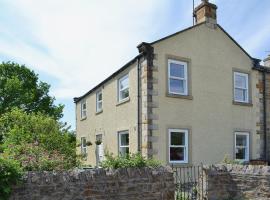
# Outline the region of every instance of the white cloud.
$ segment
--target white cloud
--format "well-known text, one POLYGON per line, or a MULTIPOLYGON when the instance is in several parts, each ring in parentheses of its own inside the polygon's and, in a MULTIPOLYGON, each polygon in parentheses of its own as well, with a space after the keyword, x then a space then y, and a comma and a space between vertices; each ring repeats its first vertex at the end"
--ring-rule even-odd
POLYGON ((50 0, 46 1, 38 0, 13 0, 15 1, 4 1, 14 13, 14 20, 17 21, 18 28, 4 25, 0 23, 0 33, 7 35, 9 38, 0 38, 0 53, 10 56, 18 61, 25 63, 35 69, 48 74, 60 81, 58 86, 53 88, 52 94, 59 98, 69 98, 80 95, 84 93, 124 64, 131 58, 137 54, 136 45, 144 39, 148 39, 152 33, 159 30, 162 24, 162 20, 166 20, 167 5, 165 0, 115 0, 111 1, 103 0, 50 0))

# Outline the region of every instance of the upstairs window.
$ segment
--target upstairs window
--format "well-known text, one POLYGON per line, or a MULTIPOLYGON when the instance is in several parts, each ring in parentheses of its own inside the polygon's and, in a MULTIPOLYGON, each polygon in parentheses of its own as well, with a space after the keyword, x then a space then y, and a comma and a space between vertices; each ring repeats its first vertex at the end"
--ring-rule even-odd
POLYGON ((81 103, 81 119, 82 119, 86 118, 87 114, 87 107, 86 102, 84 99, 81 103))
POLYGON ((187 63, 185 62, 168 59, 168 86, 169 94, 184 95, 188 95, 188 84, 187 67, 187 63))
POLYGON ((126 75, 124 76, 118 80, 118 100, 119 102, 124 100, 128 98, 129 96, 129 79, 128 75, 126 75))
POLYGON ((238 102, 247 103, 249 102, 249 79, 248 81, 249 77, 248 74, 244 73, 236 72, 234 72, 234 101, 238 102))
POLYGON ((81 154, 83 158, 87 158, 87 148, 86 141, 86 137, 81 137, 81 154))
POLYGON ((235 158, 236 160, 245 161, 249 161, 249 133, 240 132, 236 132, 235 135, 235 158))
POLYGON ((97 92, 96 95, 96 112, 98 112, 102 111, 102 91, 101 90, 97 92))
POLYGON ((122 156, 127 156, 129 153, 129 132, 127 131, 121 131, 123 132, 119 132, 119 155, 122 156))
POLYGON ((169 162, 172 163, 188 163, 188 130, 184 129, 169 129, 169 162))

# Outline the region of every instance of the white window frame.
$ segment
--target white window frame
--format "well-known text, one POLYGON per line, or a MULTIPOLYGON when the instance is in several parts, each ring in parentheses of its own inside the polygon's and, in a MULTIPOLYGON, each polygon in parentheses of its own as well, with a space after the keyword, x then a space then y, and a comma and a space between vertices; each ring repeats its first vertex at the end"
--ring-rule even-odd
POLYGON ((86 137, 81 137, 81 154, 85 156, 87 159, 87 147, 86 143, 87 143, 86 137), (85 146, 82 144, 84 144, 83 141, 84 139, 85 141, 85 146))
POLYGON ((128 154, 130 152, 130 148, 129 145, 130 144, 129 131, 125 130, 127 131, 122 131, 118 132, 118 142, 119 146, 118 144, 119 148, 118 146, 118 152, 119 156, 123 156, 124 155, 120 155, 120 151, 121 153, 120 149, 123 148, 128 148, 129 152, 128 150, 128 154), (126 135, 127 134, 129 139, 129 144, 128 145, 121 145, 121 135, 126 135))
POLYGON ((103 97, 102 90, 98 90, 100 91, 96 92, 96 112, 101 112, 103 109, 103 97), (101 99, 100 101, 98 98, 101 93, 102 98, 101 99), (99 107, 99 104, 101 104, 101 107, 99 107))
POLYGON ((169 94, 183 95, 187 96, 188 94, 188 77, 187 66, 187 62, 180 61, 169 59, 168 60, 168 88, 169 94), (184 67, 184 78, 177 77, 173 76, 171 76, 170 71, 170 65, 171 63, 180 64, 178 65, 183 65, 184 67), (184 88, 184 92, 183 93, 179 92, 180 93, 176 92, 172 92, 171 90, 170 83, 170 79, 178 80, 182 80, 186 83, 184 88))
POLYGON ((249 74, 245 73, 238 72, 234 72, 234 100, 235 102, 248 103, 249 101, 249 74), (246 95, 245 97, 246 101, 241 100, 237 100, 236 97, 235 93, 236 89, 245 90, 246 90, 246 95), (237 87, 235 81, 236 81, 236 77, 237 75, 240 76, 245 77, 246 83, 246 87, 237 87))
MULTIPOLYGON (((124 101, 129 98, 129 96, 125 98, 121 99, 121 95, 120 95, 122 91, 126 90, 127 88, 129 92, 129 75, 127 74, 118 79, 118 100, 119 102, 124 101), (125 79, 127 78, 128 80, 128 85, 125 87, 121 89, 120 86, 121 84, 119 83, 125 79)), ((130 93, 129 94, 130 96, 130 93)))
POLYGON ((87 105, 86 100, 82 100, 81 103, 81 119, 85 119, 87 116, 87 105), (83 107, 84 103, 85 105, 85 110, 83 107))
POLYGON ((235 132, 235 143, 234 147, 235 145, 234 155, 235 159, 239 161, 249 161, 250 157, 250 151, 249 153, 250 148, 249 135, 249 133, 247 132, 235 132), (237 146, 236 141, 237 134, 238 135, 246 136, 247 142, 247 146, 237 146), (238 148, 246 148, 245 155, 245 159, 236 159, 236 149, 238 148))
POLYGON ((168 150, 169 158, 169 163, 177 163, 181 164, 184 163, 188 163, 189 158, 188 157, 189 146, 188 135, 188 131, 189 133, 188 129, 170 129, 168 130, 169 144, 169 152, 168 150), (170 148, 172 147, 179 147, 184 148, 184 160, 175 161, 171 161, 170 158, 170 148), (184 133, 185 137, 185 145, 171 145, 171 132, 173 132, 184 133))

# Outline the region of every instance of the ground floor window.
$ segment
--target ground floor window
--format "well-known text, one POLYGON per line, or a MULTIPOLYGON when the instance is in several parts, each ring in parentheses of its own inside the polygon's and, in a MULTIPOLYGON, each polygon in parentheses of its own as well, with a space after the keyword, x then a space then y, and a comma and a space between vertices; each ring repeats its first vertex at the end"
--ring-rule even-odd
POLYGON ((236 132, 235 135, 235 159, 242 161, 248 161, 249 159, 249 133, 241 132, 236 132))
POLYGON ((81 137, 81 154, 84 159, 87 159, 87 148, 86 141, 86 137, 81 137))
POLYGON ((119 155, 121 156, 125 156, 129 154, 129 132, 127 131, 123 131, 119 132, 119 155))
POLYGON ((169 162, 172 163, 188 163, 188 130, 186 129, 169 129, 169 162))

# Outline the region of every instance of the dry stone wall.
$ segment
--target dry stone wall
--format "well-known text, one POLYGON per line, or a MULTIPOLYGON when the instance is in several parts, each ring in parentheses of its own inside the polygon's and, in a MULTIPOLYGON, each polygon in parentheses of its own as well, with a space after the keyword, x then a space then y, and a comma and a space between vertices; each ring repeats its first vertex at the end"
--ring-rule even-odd
POLYGON ((170 168, 161 167, 156 169, 148 168, 134 168, 111 170, 98 169, 90 170, 78 170, 66 172, 28 172, 23 178, 23 183, 19 185, 14 186, 12 195, 10 200, 89 200, 134 200, 141 199, 146 200, 174 200, 174 183, 173 174, 170 168))
POLYGON ((216 165, 214 166, 208 166, 203 169, 205 183, 204 184, 206 189, 205 194, 209 200, 239 200, 250 199, 263 200, 270 199, 270 166, 257 166, 245 165, 247 166, 239 165, 216 165))

